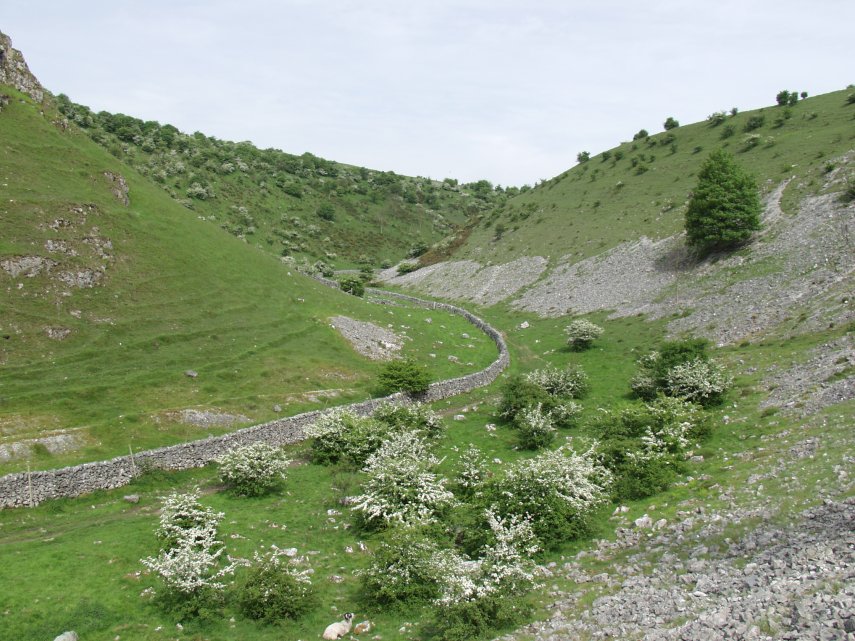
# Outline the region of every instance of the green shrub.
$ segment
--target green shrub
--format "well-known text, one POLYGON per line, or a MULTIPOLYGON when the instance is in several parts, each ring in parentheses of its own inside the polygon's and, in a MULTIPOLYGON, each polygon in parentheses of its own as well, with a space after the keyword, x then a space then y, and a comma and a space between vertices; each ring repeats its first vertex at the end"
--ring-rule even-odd
POLYGON ((328 221, 334 221, 336 212, 334 205, 328 202, 320 205, 316 211, 317 215, 322 219, 328 221))
POLYGON ((641 129, 635 134, 633 136, 632 140, 634 141, 642 139, 645 139, 649 137, 649 133, 645 129, 641 129))
POLYGON ((590 160, 590 152, 586 151, 582 151, 577 154, 577 162, 581 164, 586 162, 590 160))
POLYGON ((400 262, 397 268, 398 275, 403 275, 417 270, 420 268, 420 264, 417 262, 400 262))
POLYGON ((340 289, 345 292, 359 297, 364 296, 365 290, 365 284, 362 278, 350 275, 346 275, 338 279, 340 289))
POLYGON ((744 126, 743 129, 746 132, 750 132, 760 128, 764 125, 765 121, 765 116, 761 114, 756 114, 749 117, 744 126))
POLYGON ((529 381, 524 375, 512 375, 502 388, 502 397, 498 408, 500 416, 512 422, 521 410, 540 404, 547 404, 551 403, 550 395, 541 386, 529 381))
POLYGON ((287 619, 297 619, 315 607, 317 602, 307 570, 301 571, 290 565, 288 560, 274 547, 273 552, 262 556, 255 554, 254 563, 243 580, 237 586, 237 605, 242 614, 251 619, 274 623, 287 619))
POLYGON ((287 468, 291 461, 286 458, 284 451, 279 448, 275 448, 265 443, 256 443, 233 449, 218 459, 220 478, 225 485, 233 490, 235 494, 246 496, 259 496, 268 492, 276 486, 285 476, 287 468))
POLYGON ((672 129, 679 127, 679 122, 675 119, 670 116, 664 122, 663 126, 666 131, 670 131, 672 129))
POLYGON ((375 551, 370 566, 359 572, 362 590, 370 602, 385 606, 423 602, 439 597, 442 577, 438 575, 436 558, 442 553, 438 545, 419 531, 412 529, 394 529, 389 531, 375 551))
POLYGON ((411 246, 408 252, 408 258, 416 258, 428 251, 429 247, 426 242, 420 241, 411 246))
POLYGON ((410 359, 390 361, 378 375, 378 388, 381 395, 386 395, 401 391, 413 394, 420 394, 428 391, 431 381, 431 376, 424 367, 417 364, 410 359))

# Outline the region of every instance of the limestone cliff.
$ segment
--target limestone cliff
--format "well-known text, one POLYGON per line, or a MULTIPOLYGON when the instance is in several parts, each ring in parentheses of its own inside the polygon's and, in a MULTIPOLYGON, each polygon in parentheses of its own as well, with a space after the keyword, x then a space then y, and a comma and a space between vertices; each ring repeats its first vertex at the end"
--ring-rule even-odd
POLYGON ((11 39, 0 31, 0 84, 11 85, 16 89, 28 95, 38 102, 42 101, 46 91, 31 72, 21 52, 13 48, 11 39))

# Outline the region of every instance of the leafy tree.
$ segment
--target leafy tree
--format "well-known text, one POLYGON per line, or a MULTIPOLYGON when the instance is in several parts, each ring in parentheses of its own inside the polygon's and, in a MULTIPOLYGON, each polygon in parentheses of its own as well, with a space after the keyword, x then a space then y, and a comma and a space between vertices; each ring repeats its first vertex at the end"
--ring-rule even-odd
POLYGON ((339 285, 342 291, 357 296, 363 296, 365 292, 365 283, 361 277, 353 275, 344 275, 339 280, 339 285))
POLYGON ((590 158, 590 152, 586 151, 582 151, 577 154, 577 161, 578 163, 582 163, 587 162, 590 158))
MULTIPOLYGON (((787 90, 781 90, 776 96, 776 102, 778 106, 784 106, 789 104, 790 98, 790 92, 787 90)), ((798 97, 797 93, 795 97, 798 97)))
POLYGON ((318 207, 317 211, 317 215, 324 220, 331 221, 335 220, 335 207, 330 203, 324 203, 318 207))
POLYGON ((400 391, 416 394, 424 393, 428 390, 431 380, 429 373, 423 368, 410 359, 396 360, 389 362, 378 376, 378 386, 382 394, 389 394, 400 391))
POLYGON ((639 140, 641 139, 645 139, 650 136, 646 129, 640 129, 633 137, 633 141, 639 140))
POLYGON ((670 130, 679 127, 679 122, 675 119, 673 117, 669 116, 665 121, 663 126, 665 130, 670 130))
POLYGON ((761 206, 755 179, 738 165, 732 155, 721 148, 711 153, 701 168, 697 185, 691 196, 686 212, 685 223, 688 243, 704 252, 732 247, 748 240, 753 232, 760 229, 761 206))

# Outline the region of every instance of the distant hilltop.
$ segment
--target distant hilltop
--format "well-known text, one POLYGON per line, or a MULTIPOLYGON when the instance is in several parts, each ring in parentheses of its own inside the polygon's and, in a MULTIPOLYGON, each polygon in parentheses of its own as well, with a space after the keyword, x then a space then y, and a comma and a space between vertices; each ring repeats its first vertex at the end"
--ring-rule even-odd
POLYGON ((39 103, 43 100, 45 92, 44 88, 30 71, 26 62, 21 52, 13 48, 11 38, 0 32, 0 84, 10 85, 31 97, 39 103))

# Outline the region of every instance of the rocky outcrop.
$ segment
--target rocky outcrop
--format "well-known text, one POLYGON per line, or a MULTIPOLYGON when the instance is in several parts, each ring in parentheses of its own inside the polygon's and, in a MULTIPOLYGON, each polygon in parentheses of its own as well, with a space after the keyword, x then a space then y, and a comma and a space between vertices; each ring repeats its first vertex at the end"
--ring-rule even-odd
POLYGON ((369 322, 358 321, 344 316, 336 316, 330 319, 332 325, 344 338, 348 340, 357 352, 373 360, 390 360, 396 357, 403 346, 403 340, 395 333, 369 322))
POLYGON ((45 90, 30 71, 24 58, 20 51, 14 49, 10 38, 4 34, 0 32, 0 84, 10 85, 19 91, 32 97, 36 101, 41 103, 44 98, 45 90))
POLYGON ((103 173, 105 178, 108 182, 112 193, 126 208, 130 204, 129 195, 129 187, 126 180, 122 175, 108 171, 103 173))

